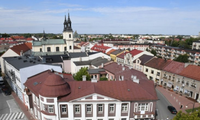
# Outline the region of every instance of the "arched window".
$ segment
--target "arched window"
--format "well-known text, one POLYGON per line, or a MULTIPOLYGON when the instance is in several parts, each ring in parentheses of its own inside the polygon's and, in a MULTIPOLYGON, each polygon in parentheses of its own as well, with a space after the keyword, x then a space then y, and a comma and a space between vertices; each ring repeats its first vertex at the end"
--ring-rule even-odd
POLYGON ((69 49, 71 50, 72 49, 71 45, 69 49))
POLYGON ((138 108, 138 103, 134 103, 134 112, 137 112, 138 108))
POLYGON ((69 38, 71 38, 71 34, 69 34, 69 38))

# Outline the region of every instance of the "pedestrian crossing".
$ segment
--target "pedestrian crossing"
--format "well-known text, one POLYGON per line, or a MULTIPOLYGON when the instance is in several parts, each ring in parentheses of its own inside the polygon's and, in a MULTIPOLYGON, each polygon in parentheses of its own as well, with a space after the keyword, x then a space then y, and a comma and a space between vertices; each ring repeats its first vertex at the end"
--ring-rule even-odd
POLYGON ((24 113, 22 112, 14 112, 16 113, 11 113, 3 114, 0 116, 0 120, 19 120, 24 118, 24 113))

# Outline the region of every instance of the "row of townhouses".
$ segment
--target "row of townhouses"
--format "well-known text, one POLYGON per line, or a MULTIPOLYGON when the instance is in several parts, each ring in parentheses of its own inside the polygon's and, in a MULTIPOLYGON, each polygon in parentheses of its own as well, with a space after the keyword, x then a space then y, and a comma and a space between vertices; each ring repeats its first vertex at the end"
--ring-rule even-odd
MULTIPOLYGON (((200 67, 195 65, 191 65, 187 63, 176 62, 176 61, 159 58, 157 58, 143 51, 135 50, 133 50, 129 52, 125 52, 116 57, 116 62, 121 65, 129 67, 142 72, 146 75, 149 80, 153 80, 155 84, 163 86, 168 89, 172 90, 178 94, 186 96, 196 100, 200 103, 199 92, 199 88, 200 90, 199 83, 200 78, 198 74, 200 67), (140 53, 145 53, 143 54, 140 53)), ((117 80, 115 79, 111 78, 113 79, 111 80, 117 80)))
POLYGON ((192 50, 184 49, 176 47, 165 46, 161 45, 152 45, 151 47, 150 45, 150 50, 152 49, 156 50, 157 56, 159 56, 163 58, 172 60, 176 58, 180 55, 188 54, 187 55, 189 56, 188 60, 192 63, 194 63, 196 65, 200 65, 200 61, 199 57, 200 55, 200 51, 196 50, 192 50))

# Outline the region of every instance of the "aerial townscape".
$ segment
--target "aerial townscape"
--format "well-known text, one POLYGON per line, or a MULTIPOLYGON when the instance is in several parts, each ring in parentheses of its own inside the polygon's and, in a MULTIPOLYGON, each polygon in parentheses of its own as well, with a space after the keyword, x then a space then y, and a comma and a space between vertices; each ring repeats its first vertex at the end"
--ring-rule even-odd
MULTIPOLYGON (((45 1, 30 2, 29 4, 38 5, 37 9, 46 10, 37 12, 26 8, 20 10, 13 4, 8 4, 14 9, 9 9, 0 5, 0 14, 6 15, 18 13, 19 16, 26 13, 31 14, 26 17, 18 18, 16 14, 16 22, 12 16, 9 20, 5 15, 5 25, 13 18, 10 31, 4 24, 0 23, 0 83, 0 120, 185 120, 200 120, 200 29, 200 24, 187 29, 195 28, 192 30, 188 30, 188 35, 186 28, 191 21, 183 15, 178 16, 182 27, 172 20, 172 23, 165 21, 169 26, 173 23, 174 28, 170 29, 171 33, 161 29, 169 28, 164 25, 158 28, 153 29, 153 23, 158 20, 157 26, 162 24, 159 20, 164 21, 165 16, 160 15, 161 11, 171 15, 177 15, 182 12, 183 7, 178 8, 179 4, 183 6, 185 5, 189 8, 199 6, 192 3, 185 2, 181 3, 176 0, 168 5, 174 8, 173 11, 166 7, 123 7, 127 1, 116 1, 116 6, 119 2, 121 7, 96 7, 102 5, 99 2, 91 4, 97 8, 83 8, 87 4, 81 2, 80 4, 61 0, 59 4, 55 2, 45 1), (118 19, 121 22, 115 22, 116 16, 121 17, 129 13, 135 13, 147 27, 142 30, 143 25, 139 26, 138 18, 133 17, 136 23, 124 20, 126 17, 118 19), (83 18, 77 17, 79 12, 87 11, 101 12, 99 19, 93 18, 98 16, 89 13, 84 15, 89 18, 83 18), (145 24, 145 15, 148 19, 148 13, 155 14, 159 17, 148 21, 152 25, 145 24), (50 18, 49 14, 57 14, 62 11, 61 20, 50 18), (52 5, 57 5, 68 7, 57 12, 52 5), (39 28, 40 32, 35 32, 38 26, 50 26, 50 27, 39 28), (125 28, 128 22, 136 27, 125 28), (96 31, 92 22, 98 21, 96 31), (106 20, 101 19, 103 13, 107 18, 106 20), (25 21, 35 22, 33 26, 25 21), (35 15, 40 17, 33 18, 29 17, 35 15), (51 25, 51 20, 57 24, 51 25), (117 28, 115 23, 121 23, 117 28), (63 33, 55 32, 57 29, 63 33), (97 32, 103 30, 108 33, 101 32, 97 32), (45 31, 53 31, 52 34, 45 31), (182 17, 186 23, 182 22, 182 17), (63 27, 55 27, 55 25, 61 26, 63 27), (22 27, 18 26, 20 22, 22 27), (106 16, 110 15, 113 17, 106 16)), ((192 9, 186 13, 200 13, 192 9)), ((155 0, 158 4, 162 6, 160 1, 155 0)), ((140 5, 136 1, 131 4, 140 5)), ((193 17, 197 22, 200 18, 193 17)), ((1 4, 7 6, 7 1, 1 4)), ((144 6, 151 4, 148 1, 144 6)), ((18 4, 26 5, 20 1, 18 4)), ((194 0, 197 5, 199 1, 194 0)))

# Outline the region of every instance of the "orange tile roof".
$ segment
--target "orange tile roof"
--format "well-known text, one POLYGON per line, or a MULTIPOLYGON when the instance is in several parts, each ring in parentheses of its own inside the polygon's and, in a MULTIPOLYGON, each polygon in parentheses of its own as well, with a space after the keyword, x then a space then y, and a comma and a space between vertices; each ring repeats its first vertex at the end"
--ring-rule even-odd
POLYGON ((114 49, 112 49, 106 53, 109 55, 114 51, 117 51, 114 49))
POLYGON ((183 69, 181 73, 178 74, 181 75, 185 77, 186 77, 200 81, 200 79, 199 72, 200 74, 199 70, 200 72, 200 67, 198 66, 192 65, 187 66, 185 69, 183 69))
POLYGON ((19 55, 20 55, 20 52, 23 51, 23 53, 27 51, 32 49, 32 43, 23 43, 25 44, 16 45, 11 48, 9 49, 11 49, 19 55))

